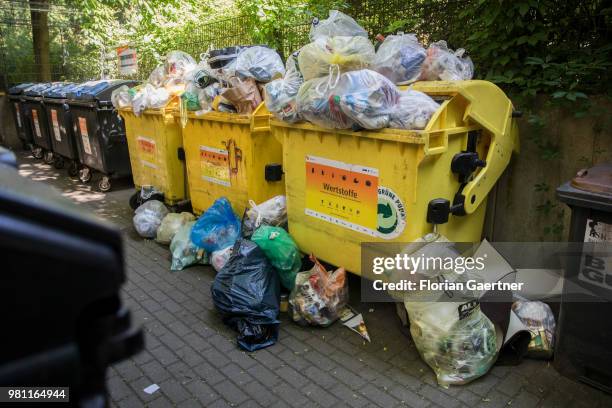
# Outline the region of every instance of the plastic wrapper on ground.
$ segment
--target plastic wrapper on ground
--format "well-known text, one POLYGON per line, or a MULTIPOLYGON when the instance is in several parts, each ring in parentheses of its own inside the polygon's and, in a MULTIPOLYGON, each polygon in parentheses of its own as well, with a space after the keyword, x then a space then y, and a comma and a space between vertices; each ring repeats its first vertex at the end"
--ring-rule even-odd
POLYGON ((170 244, 170 250, 172 257, 171 265, 170 269, 173 271, 179 271, 191 265, 198 264, 204 264, 208 263, 208 258, 204 249, 197 247, 191 240, 190 236, 192 227, 195 223, 193 220, 182 225, 175 234, 170 244))
POLYGON ((427 55, 422 68, 421 80, 442 80, 446 81, 463 80, 468 80, 472 79, 474 72, 474 67, 470 58, 466 56, 464 58, 465 49, 459 49, 453 52, 448 47, 445 41, 438 41, 430 45, 427 50, 427 55))
POLYGON ((532 301, 522 300, 514 303, 512 307, 514 312, 520 320, 529 330, 531 334, 531 341, 528 346, 527 356, 537 358, 552 358, 554 347, 554 336, 556 327, 554 315, 551 309, 547 304, 540 301, 532 301))
POLYGON ((298 57, 298 62, 299 68, 305 80, 308 80, 329 75, 331 70, 336 69, 342 72, 367 68, 374 59, 375 53, 373 44, 366 37, 348 37, 339 36, 335 37, 321 37, 301 48, 298 57))
POLYGON ((433 114, 439 109, 440 105, 436 102, 428 95, 419 91, 411 90, 399 91, 400 94, 397 106, 391 113, 389 127, 393 128, 408 129, 424 129, 427 125, 433 114))
POLYGON ((249 200, 249 207, 245 212, 242 222, 242 232, 244 237, 250 237, 256 229, 263 225, 276 226, 285 226, 287 222, 287 215, 286 198, 283 194, 272 198, 260 204, 256 204, 253 200, 249 200))
POLYGON ((187 223, 196 220, 193 214, 186 212, 182 212, 180 213, 170 213, 165 216, 162 221, 157 231, 156 236, 156 241, 162 244, 169 245, 171 242, 174 236, 181 227, 187 223))
POLYGON ((419 42, 414 34, 400 34, 387 36, 376 52, 372 68, 389 79, 396 84, 403 84, 415 81, 420 77, 422 66, 427 54, 424 48, 419 42))
POLYGON ((294 52, 289 58, 286 65, 286 71, 284 77, 266 84, 264 93, 266 106, 269 111, 277 118, 290 123, 294 123, 298 121, 300 117, 297 111, 297 103, 296 99, 300 88, 304 81, 303 77, 297 65, 297 56, 294 52))
POLYGON ((281 78, 285 73, 285 68, 281 58, 276 51, 266 47, 260 46, 255 46, 244 49, 240 52, 236 60, 236 65, 235 69, 237 74, 241 76, 253 78, 259 82, 268 82, 274 79, 281 78))
POLYGON ((233 245, 239 237, 241 225, 239 218, 234 213, 230 203, 225 196, 216 200, 211 207, 206 210, 197 220, 191 232, 191 240, 198 246, 210 253, 233 245))
POLYGON ((290 290, 294 289, 296 276, 301 267, 301 254, 296 244, 287 231, 282 228, 278 227, 263 225, 256 230, 252 236, 251 240, 257 244, 264 252, 266 256, 271 263, 278 271, 282 285, 286 288, 290 290))
POLYGON ((141 205, 135 210, 135 214, 133 218, 133 224, 138 234, 144 238, 155 238, 159 227, 164 217, 168 214, 168 210, 162 202, 155 200, 150 200, 141 205))
POLYGON ((314 262, 313 269, 297 274, 294 287, 290 294, 289 300, 291 318, 300 325, 329 326, 339 318, 339 313, 348 301, 348 287, 345 270, 340 268, 333 272, 328 272, 315 258, 311 257, 314 262))
POLYGON ((224 322, 238 332, 237 341, 239 347, 247 351, 253 351, 273 345, 278 340, 279 322, 278 317, 280 306, 280 284, 277 273, 266 257, 263 251, 253 242, 243 239, 235 244, 232 254, 228 262, 216 276, 211 288, 213 303, 222 316, 224 322))
POLYGON ((328 18, 323 20, 315 19, 313 20, 309 34, 310 40, 313 41, 317 38, 323 37, 342 36, 351 36, 368 37, 367 31, 362 27, 351 17, 337 10, 330 10, 328 18))

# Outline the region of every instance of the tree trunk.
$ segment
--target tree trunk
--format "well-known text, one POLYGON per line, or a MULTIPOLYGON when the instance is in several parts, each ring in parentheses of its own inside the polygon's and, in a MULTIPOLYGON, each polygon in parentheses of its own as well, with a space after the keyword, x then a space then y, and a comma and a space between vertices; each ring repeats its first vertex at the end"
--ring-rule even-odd
POLYGON ((32 33, 34 54, 37 74, 37 79, 42 82, 47 82, 51 81, 50 53, 49 50, 49 35, 48 18, 49 0, 29 0, 31 12, 32 33))

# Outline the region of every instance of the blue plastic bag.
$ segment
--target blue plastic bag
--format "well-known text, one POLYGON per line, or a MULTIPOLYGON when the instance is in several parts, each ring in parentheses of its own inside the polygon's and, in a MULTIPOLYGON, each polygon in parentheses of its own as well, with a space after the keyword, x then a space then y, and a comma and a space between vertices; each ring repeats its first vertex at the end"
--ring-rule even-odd
POLYGON ((227 198, 223 197, 216 200, 210 208, 204 212, 196 222, 191 232, 191 239, 194 244, 210 253, 234 245, 240 234, 241 223, 238 217, 235 215, 227 198))
POLYGON ((235 244, 230 259, 216 276, 211 289, 213 303, 222 316, 224 323, 238 331, 237 342, 242 349, 249 351, 254 351, 275 344, 278 338, 279 324, 278 316, 280 308, 280 281, 276 271, 257 244, 249 240, 243 239, 235 244))

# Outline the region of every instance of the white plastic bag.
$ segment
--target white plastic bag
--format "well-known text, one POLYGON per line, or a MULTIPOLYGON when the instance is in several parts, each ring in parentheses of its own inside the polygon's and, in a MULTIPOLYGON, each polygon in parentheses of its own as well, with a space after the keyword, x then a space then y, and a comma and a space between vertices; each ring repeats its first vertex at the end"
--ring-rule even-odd
POLYGON ((474 72, 474 65, 469 57, 464 57, 465 50, 461 48, 453 52, 448 47, 446 41, 438 41, 430 45, 427 50, 427 55, 422 68, 421 80, 442 80, 446 81, 461 80, 467 80, 472 79, 474 72))
POLYGON ((133 218, 133 224, 138 234, 144 238, 155 238, 158 229, 164 217, 168 214, 168 210, 162 202, 155 200, 150 200, 141 205, 135 210, 135 214, 133 218))
POLYGON ((179 213, 170 213, 165 216, 162 221, 157 231, 156 236, 156 241, 162 244, 169 245, 177 231, 185 224, 192 221, 195 221, 195 217, 193 214, 186 212, 179 213))
POLYGON ((244 77, 250 77, 259 82, 267 82, 282 77, 285 73, 285 68, 281 58, 276 51, 266 47, 260 46, 253 46, 240 51, 236 60, 236 73, 244 77))
POLYGON ((298 57, 298 64, 304 80, 308 80, 325 76, 330 74, 330 67, 337 66, 340 72, 344 72, 366 68, 374 60, 375 52, 373 44, 365 37, 357 37, 337 36, 335 37, 320 37, 301 48, 298 57))
POLYGON ((131 101, 132 99, 129 93, 129 86, 124 85, 112 91, 111 97, 111 101, 113 105, 116 109, 127 107, 131 105, 131 101))
POLYGON ((216 251, 212 252, 210 259, 211 264, 218 273, 225 265, 228 261, 232 254, 233 246, 230 246, 223 249, 216 251))
POLYGON ((440 105, 425 93, 413 90, 400 91, 398 104, 391 114, 389 127, 393 128, 408 129, 424 129, 427 125, 432 115, 439 109, 440 105))
POLYGON ((179 271, 190 265, 197 264, 208 264, 208 258, 206 253, 202 248, 198 248, 190 239, 191 229, 195 223, 193 220, 182 225, 178 230, 172 239, 170 246, 170 250, 172 255, 171 271, 179 271))
POLYGON ((148 78, 147 82, 155 87, 162 87, 165 83, 167 79, 167 77, 164 65, 159 65, 151 72, 148 78))
POLYGON ((287 61, 285 74, 283 78, 272 81, 265 85, 265 89, 264 96, 267 109, 276 117, 281 120, 291 123, 297 122, 300 118, 297 109, 297 103, 296 98, 300 88, 304 81, 303 77, 297 66, 297 53, 293 53, 287 61))
POLYGON ((426 57, 427 53, 414 34, 400 34, 387 36, 376 52, 376 54, 372 65, 372 69, 389 78, 394 84, 403 84, 416 81, 421 74, 421 69, 426 57))
POLYGON ((165 73, 168 77, 177 79, 186 80, 186 74, 190 72, 195 68, 197 64, 194 58, 188 54, 184 52, 180 51, 172 51, 166 55, 165 64, 164 62, 165 73))
POLYGON ((170 99, 170 93, 164 88, 155 88, 152 84, 147 84, 137 92, 132 100, 132 105, 133 111, 138 117, 146 108, 162 108, 166 106, 170 99))
POLYGON ((367 38, 368 34, 353 18, 337 10, 329 10, 329 18, 322 20, 315 18, 312 23, 309 35, 311 41, 321 37, 346 36, 358 36, 367 38))
POLYGON ((248 237, 258 228, 262 225, 281 226, 287 222, 287 218, 286 197, 283 195, 278 195, 258 205, 253 200, 249 200, 250 208, 246 210, 243 219, 242 230, 243 236, 248 237))

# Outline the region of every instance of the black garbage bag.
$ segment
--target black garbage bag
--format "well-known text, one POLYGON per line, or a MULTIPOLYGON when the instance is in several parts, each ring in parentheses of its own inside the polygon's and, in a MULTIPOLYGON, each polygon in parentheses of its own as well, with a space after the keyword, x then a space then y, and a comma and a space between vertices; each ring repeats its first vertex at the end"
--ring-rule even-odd
POLYGON ((277 272, 269 262, 263 251, 252 241, 242 239, 235 243, 230 259, 216 276, 211 289, 214 305, 222 315, 224 323, 238 331, 237 342, 240 347, 247 351, 253 351, 273 345, 278 340, 279 323, 280 283, 277 272))

